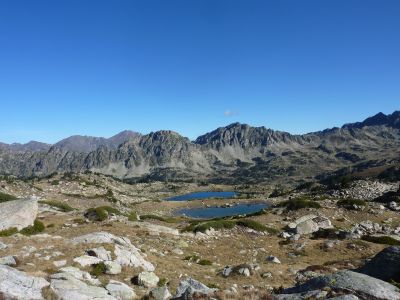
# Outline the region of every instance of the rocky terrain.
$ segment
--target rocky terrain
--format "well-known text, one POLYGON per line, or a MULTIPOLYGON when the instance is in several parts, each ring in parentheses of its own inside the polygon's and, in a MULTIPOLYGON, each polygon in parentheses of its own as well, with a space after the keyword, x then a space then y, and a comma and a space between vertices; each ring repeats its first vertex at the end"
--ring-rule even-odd
POLYGON ((235 123, 206 134, 192 141, 172 131, 161 131, 143 135, 134 132, 126 131, 108 139, 94 137, 72 136, 52 145, 34 142, 23 145, 19 144, 0 144, 0 173, 26 178, 33 177, 45 177, 55 173, 91 171, 134 182, 158 181, 199 182, 230 184, 278 183, 291 185, 313 180, 338 171, 342 173, 356 170, 360 172, 374 168, 376 172, 383 172, 388 168, 400 165, 400 111, 387 115, 380 113, 361 122, 347 124, 341 127, 302 135, 295 135, 264 128, 235 123))
POLYGON ((334 186, 318 182, 277 191, 277 185, 257 184, 232 185, 157 181, 145 183, 125 182, 105 175, 86 172, 58 174, 42 178, 19 179, 4 175, 0 181, 0 299, 259 299, 355 299, 400 299, 400 196, 399 181, 362 178, 334 186), (191 219, 176 214, 182 208, 222 206, 229 207, 237 203, 268 203, 268 208, 255 214, 213 219, 191 219), (193 191, 234 191, 240 193, 232 199, 211 199, 187 201, 165 201, 169 197, 193 191))

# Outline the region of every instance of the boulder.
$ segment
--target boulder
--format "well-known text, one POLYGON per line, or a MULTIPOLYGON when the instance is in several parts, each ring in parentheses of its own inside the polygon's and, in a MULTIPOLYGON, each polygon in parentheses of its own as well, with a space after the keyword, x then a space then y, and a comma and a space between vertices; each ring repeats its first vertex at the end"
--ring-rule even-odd
POLYGON ((93 248, 89 250, 86 251, 86 253, 87 255, 96 257, 104 261, 110 261, 111 259, 111 252, 106 250, 104 247, 96 247, 98 248, 93 248))
POLYGON ((69 274, 70 275, 79 280, 82 280, 87 282, 91 284, 92 285, 101 285, 101 283, 97 278, 93 278, 88 272, 80 270, 80 269, 73 267, 64 267, 59 270, 60 272, 69 274))
POLYGON ((92 265, 100 263, 104 261, 96 257, 87 255, 85 255, 83 256, 77 257, 73 259, 73 261, 79 264, 83 267, 92 265))
POLYGON ((12 257, 11 255, 9 256, 7 256, 0 258, 0 265, 15 266, 17 265, 17 262, 13 255, 12 257))
MULTIPOLYGON (((386 282, 376 278, 371 277, 367 275, 350 271, 343 271, 332 274, 316 277, 311 279, 305 283, 295 287, 284 289, 283 294, 294 294, 310 292, 311 291, 322 290, 329 288, 334 291, 343 291, 359 296, 363 299, 386 300, 396 300, 400 299, 400 290, 396 287, 386 282)), ((284 297, 279 299, 285 299, 284 297)))
POLYGON ((144 259, 139 249, 134 246, 128 238, 123 237, 119 237, 107 232, 96 232, 73 238, 71 243, 76 244, 86 243, 95 244, 97 243, 102 244, 115 244, 115 248, 114 253, 116 257, 115 261, 122 266, 140 267, 147 271, 154 271, 155 269, 154 265, 144 259))
POLYGON ((157 275, 156 275, 152 272, 148 272, 144 271, 146 272, 141 272, 137 277, 137 281, 138 285, 143 286, 148 288, 151 287, 156 287, 159 281, 159 279, 157 275))
POLYGON ((114 280, 110 280, 106 287, 105 287, 109 294, 117 299, 122 300, 131 300, 135 298, 136 296, 134 290, 127 285, 123 283, 114 280))
POLYGON ((386 248, 380 252, 362 267, 356 271, 382 280, 388 281, 392 279, 396 280, 400 280, 400 246, 393 246, 386 248))
POLYGON ((310 215, 306 215, 301 217, 295 221, 289 224, 288 225, 288 229, 292 231, 296 234, 302 235, 309 234, 310 234, 319 230, 320 229, 324 229, 333 228, 331 223, 329 219, 325 217, 311 214, 310 215))
POLYGON ((207 286, 200 282, 189 277, 180 281, 175 295, 173 299, 178 300, 190 300, 192 299, 194 294, 198 295, 199 296, 206 297, 215 292, 216 290, 217 289, 212 289, 207 287, 207 286))
POLYGON ((151 297, 152 297, 156 300, 167 300, 171 298, 172 296, 169 290, 166 286, 162 287, 153 288, 150 293, 151 297))
POLYGON ((1 299, 30 299, 34 300, 39 299, 43 299, 42 293, 42 289, 49 286, 49 282, 44 279, 45 278, 31 276, 25 273, 4 265, 0 265, 0 293, 1 299))
POLYGON ((104 273, 111 275, 115 275, 120 274, 122 270, 121 265, 115 262, 111 261, 105 261, 104 263, 106 268, 106 272, 104 273))
POLYGON ((22 200, 17 200, 0 203, 0 231, 12 228, 16 228, 20 230, 29 226, 32 226, 37 216, 38 210, 38 203, 36 199, 20 199, 22 200))
POLYGON ((53 274, 51 277, 51 282, 50 286, 52 293, 56 296, 58 300, 69 300, 73 299, 86 300, 90 300, 94 299, 99 300, 114 300, 119 299, 109 294, 107 290, 101 287, 95 286, 91 286, 80 280, 68 273, 63 272, 61 273, 53 274))

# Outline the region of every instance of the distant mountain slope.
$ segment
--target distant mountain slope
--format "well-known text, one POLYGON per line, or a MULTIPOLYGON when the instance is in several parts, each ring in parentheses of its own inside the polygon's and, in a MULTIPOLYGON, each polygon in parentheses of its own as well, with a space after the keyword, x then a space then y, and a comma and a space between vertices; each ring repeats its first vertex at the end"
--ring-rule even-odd
POLYGON ((261 127, 252 127, 245 124, 235 123, 215 130, 199 137, 193 142, 175 132, 169 131, 160 131, 141 136, 128 130, 108 139, 102 138, 75 136, 61 141, 46 151, 26 152, 17 152, 0 150, 0 172, 20 176, 43 176, 55 172, 81 172, 90 170, 122 178, 131 178, 143 180, 201 180, 232 183, 274 181, 298 181, 313 178, 326 172, 332 172, 344 167, 363 164, 373 160, 389 162, 400 157, 400 144, 399 111, 390 115, 378 114, 359 123, 346 124, 342 127, 301 135, 295 135, 261 127))
POLYGON ((79 152, 83 152, 88 153, 96 150, 101 146, 106 146, 110 149, 115 149, 124 142, 134 138, 138 136, 139 134, 135 132, 126 130, 115 135, 109 138, 86 136, 75 135, 62 140, 53 145, 56 147, 68 151, 79 152))

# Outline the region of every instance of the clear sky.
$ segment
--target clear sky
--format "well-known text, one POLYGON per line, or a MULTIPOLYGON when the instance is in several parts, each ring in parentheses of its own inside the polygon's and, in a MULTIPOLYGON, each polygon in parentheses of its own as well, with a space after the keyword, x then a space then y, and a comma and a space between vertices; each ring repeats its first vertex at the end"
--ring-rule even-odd
POLYGON ((316 1, 256 0, 158 0, 65 0, 59 1, 5 0, 0 2, 0 142, 26 142, 33 139, 52 143, 71 134, 110 136, 124 129, 129 129, 145 133, 161 129, 171 129, 191 138, 236 121, 296 133, 304 133, 363 119, 378 112, 390 113, 400 108, 400 0, 336 0, 316 1))

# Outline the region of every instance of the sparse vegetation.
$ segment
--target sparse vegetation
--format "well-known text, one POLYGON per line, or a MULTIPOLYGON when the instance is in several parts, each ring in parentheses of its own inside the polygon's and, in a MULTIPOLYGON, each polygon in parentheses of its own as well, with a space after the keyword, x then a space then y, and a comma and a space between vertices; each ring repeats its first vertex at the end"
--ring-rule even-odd
POLYGON ((40 221, 36 219, 34 222, 35 223, 31 226, 29 226, 21 230, 20 233, 24 234, 25 235, 34 235, 42 232, 46 229, 45 228, 44 224, 40 221))
POLYGON ((92 270, 90 272, 91 275, 97 277, 105 273, 106 271, 106 267, 104 263, 99 263, 92 266, 92 270))
POLYGON ((17 228, 10 228, 8 229, 7 229, 0 231, 0 237, 7 237, 12 235, 18 233, 18 232, 17 228))
POLYGON ((348 198, 347 199, 343 199, 338 201, 337 204, 339 206, 347 208, 351 208, 355 206, 365 206, 366 204, 367 203, 363 200, 348 198))
POLYGON ((131 211, 128 216, 128 220, 134 222, 134 221, 138 221, 139 219, 139 217, 136 211, 131 211))
POLYGON ((120 215, 121 213, 116 209, 110 206, 99 206, 101 207, 91 208, 90 208, 86 211, 85 216, 90 219, 97 221, 102 221, 107 220, 110 214, 120 215))
POLYGON ((8 194, 3 192, 0 192, 0 203, 3 202, 5 202, 15 200, 18 198, 13 195, 8 194))
POLYGON ((153 214, 149 214, 145 215, 141 215, 140 217, 140 220, 149 220, 147 219, 157 220, 162 222, 171 223, 175 223, 179 222, 179 220, 178 218, 170 217, 166 217, 153 214))
POLYGON ((198 263, 199 265, 206 266, 211 266, 213 264, 212 261, 205 259, 200 259, 198 263))
POLYGON ((382 244, 396 246, 400 246, 400 241, 389 236, 364 236, 362 239, 366 241, 378 244, 382 244))
POLYGON ((322 206, 317 202, 312 200, 308 200, 300 198, 295 198, 297 199, 291 199, 287 201, 282 202, 277 206, 284 207, 288 210, 296 210, 306 208, 319 208, 322 206))
POLYGON ((54 207, 60 210, 61 211, 65 212, 69 212, 75 210, 71 206, 64 202, 57 201, 53 200, 43 200, 45 201, 40 201, 40 203, 48 205, 52 207, 54 207))

